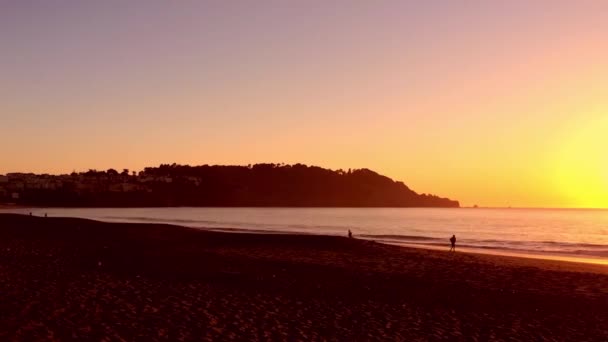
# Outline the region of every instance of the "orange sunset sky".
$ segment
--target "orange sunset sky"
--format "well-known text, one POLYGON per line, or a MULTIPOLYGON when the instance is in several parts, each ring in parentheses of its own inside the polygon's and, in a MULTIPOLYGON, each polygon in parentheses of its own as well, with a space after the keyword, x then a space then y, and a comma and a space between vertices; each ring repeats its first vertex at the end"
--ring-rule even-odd
POLYGON ((414 190, 457 199, 464 205, 530 207, 608 207, 608 1, 431 1, 178 1, 16 1, 0 3, 0 173, 14 172, 61 173, 114 167, 135 170, 164 163, 202 164, 303 163, 336 169, 369 168, 407 184, 414 190))

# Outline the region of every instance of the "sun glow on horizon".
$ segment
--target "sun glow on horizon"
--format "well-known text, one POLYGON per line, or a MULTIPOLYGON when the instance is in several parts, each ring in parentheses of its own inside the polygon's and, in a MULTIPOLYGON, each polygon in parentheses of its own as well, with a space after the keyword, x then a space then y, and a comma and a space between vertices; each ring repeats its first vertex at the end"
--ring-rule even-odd
POLYGON ((556 186, 572 207, 608 208, 608 155, 607 151, 608 145, 608 108, 601 108, 592 119, 572 128, 572 133, 564 143, 557 155, 559 159, 554 177, 556 186))

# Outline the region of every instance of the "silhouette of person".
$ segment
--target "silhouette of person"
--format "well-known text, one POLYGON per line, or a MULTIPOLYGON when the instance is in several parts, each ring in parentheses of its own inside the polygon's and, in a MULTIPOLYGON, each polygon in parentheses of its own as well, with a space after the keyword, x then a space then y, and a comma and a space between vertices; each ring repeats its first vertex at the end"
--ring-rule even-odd
POLYGON ((454 234, 450 239, 451 245, 450 252, 453 251, 455 252, 456 240, 456 238, 454 234))
POLYGON ((48 215, 46 212, 44 217, 46 217, 44 218, 48 217, 48 215))
POLYGON ((353 238, 353 236, 351 231, 349 228, 348 232, 348 236, 349 238, 353 238))

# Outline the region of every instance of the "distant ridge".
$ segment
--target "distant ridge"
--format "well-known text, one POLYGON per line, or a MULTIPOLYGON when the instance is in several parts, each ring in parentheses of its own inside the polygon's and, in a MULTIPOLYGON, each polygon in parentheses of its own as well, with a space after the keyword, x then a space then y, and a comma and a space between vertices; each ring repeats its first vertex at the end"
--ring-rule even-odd
POLYGON ((29 205, 83 207, 163 207, 167 206, 258 207, 459 207, 459 202, 433 195, 419 194, 410 189, 402 182, 398 182, 367 169, 347 170, 330 170, 315 166, 275 164, 260 164, 245 166, 234 166, 212 165, 195 166, 172 164, 164 164, 157 167, 148 167, 138 174, 129 174, 128 169, 120 173, 112 169, 105 171, 90 170, 84 173, 58 176, 23 174, 10 174, 4 193, 9 197, 17 191, 18 203, 29 205))

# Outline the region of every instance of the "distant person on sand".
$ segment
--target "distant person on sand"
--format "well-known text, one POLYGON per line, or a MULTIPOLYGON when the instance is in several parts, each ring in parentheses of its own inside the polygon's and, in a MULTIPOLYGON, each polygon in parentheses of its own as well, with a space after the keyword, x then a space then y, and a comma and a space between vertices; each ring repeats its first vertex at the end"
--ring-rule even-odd
POLYGON ((348 232, 348 236, 349 238, 353 238, 353 236, 351 231, 349 228, 348 232))
POLYGON ((450 252, 454 251, 455 253, 456 238, 454 234, 450 239, 451 245, 450 252))

